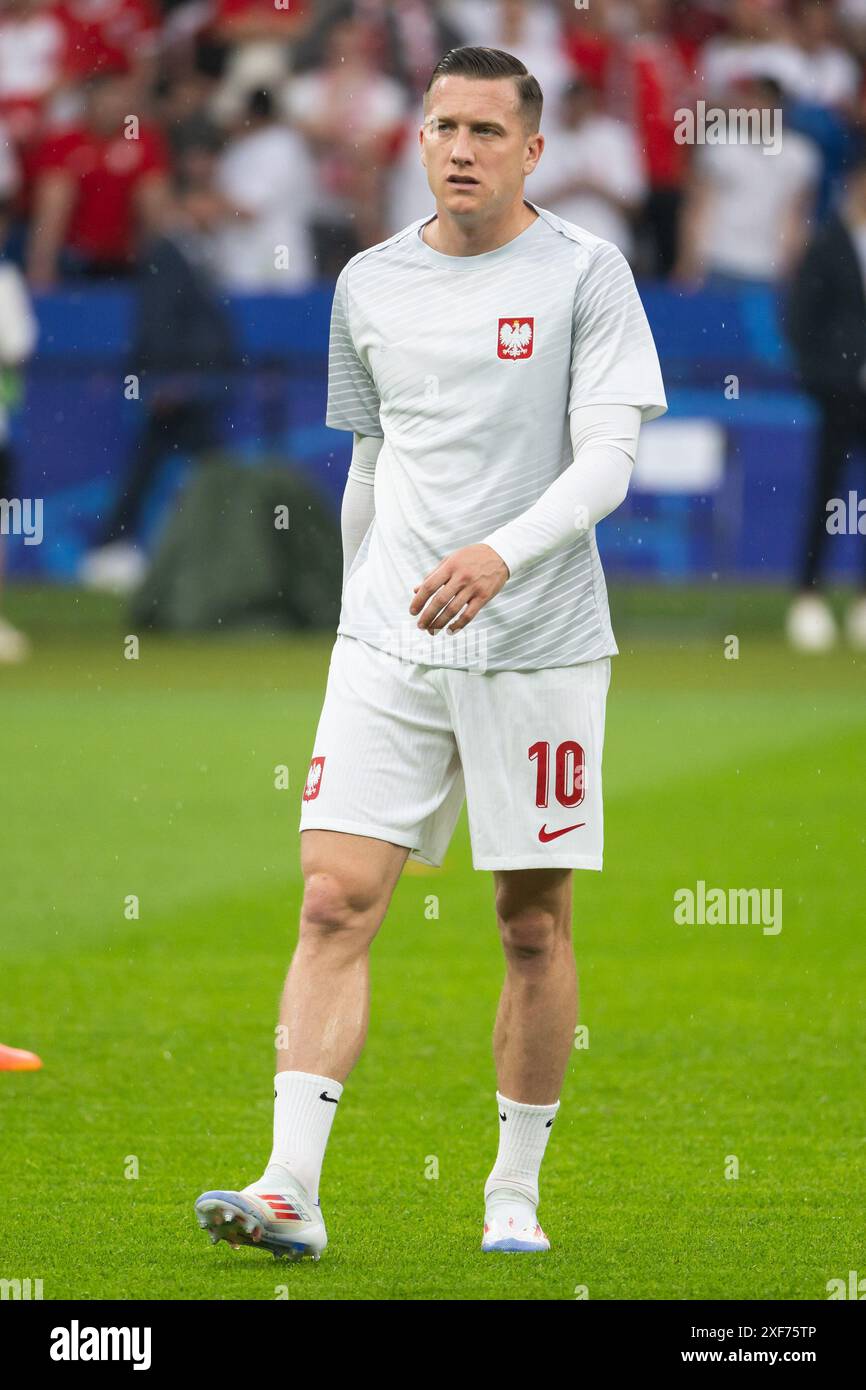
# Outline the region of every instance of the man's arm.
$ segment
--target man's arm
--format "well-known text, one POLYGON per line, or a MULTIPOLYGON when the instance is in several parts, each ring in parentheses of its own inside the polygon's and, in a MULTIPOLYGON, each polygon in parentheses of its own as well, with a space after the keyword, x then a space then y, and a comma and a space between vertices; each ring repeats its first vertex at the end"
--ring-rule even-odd
POLYGON ((589 529, 624 501, 633 467, 642 416, 639 406, 595 404, 575 407, 568 416, 575 459, 530 508, 479 543, 452 553, 416 588, 409 612, 420 616, 417 625, 433 633, 447 626, 452 634, 466 626, 512 575, 574 540, 579 533, 589 529))
POLYGON ((133 195, 133 204, 141 232, 144 236, 159 235, 165 230, 173 210, 173 205, 170 184, 164 172, 160 170, 152 170, 135 187, 133 195))
POLYGON ((704 249, 706 241, 706 225, 712 211, 712 191, 709 181, 693 170, 687 189, 679 224, 679 241, 677 257, 673 272, 673 278, 680 283, 697 286, 705 279, 704 249))
POLYGON ((626 495, 636 454, 642 413, 636 406, 599 404, 577 407, 570 414, 569 421, 574 460, 529 509, 486 537, 483 543, 497 551, 507 565, 511 576, 572 541, 577 535, 590 529, 622 503, 626 495))
POLYGON ((37 181, 34 202, 28 257, 28 273, 31 283, 38 288, 47 288, 56 280, 58 261, 75 202, 77 187, 75 180, 63 170, 52 169, 45 172, 37 181))
POLYGON ((811 186, 807 191, 800 191, 792 195, 786 208, 780 229, 779 246, 779 259, 783 276, 789 276, 801 261, 808 243, 811 227, 810 215, 814 204, 814 190, 811 186))
POLYGON ((342 501, 341 516, 341 527, 343 550, 343 588, 354 560, 375 513, 374 488, 376 463, 384 440, 379 437, 360 435, 355 431, 353 452, 342 501))

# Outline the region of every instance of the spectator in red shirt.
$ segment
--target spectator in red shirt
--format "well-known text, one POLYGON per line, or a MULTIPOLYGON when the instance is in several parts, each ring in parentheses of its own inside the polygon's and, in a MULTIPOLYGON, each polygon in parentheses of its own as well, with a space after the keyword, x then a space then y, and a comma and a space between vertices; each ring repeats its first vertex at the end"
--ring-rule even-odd
POLYGON ((126 75, 106 74, 89 81, 83 124, 45 141, 38 152, 28 264, 31 283, 41 289, 52 285, 62 271, 90 276, 107 276, 130 273, 134 266, 137 233, 159 230, 169 205, 168 158, 161 134, 131 115, 133 84, 126 75))
POLYGON ((611 99, 615 113, 634 127, 642 152, 650 190, 643 212, 643 231, 649 244, 651 263, 647 269, 660 276, 669 276, 676 260, 679 212, 688 162, 686 148, 675 141, 676 111, 689 105, 693 94, 693 80, 677 44, 671 34, 671 0, 634 0, 634 36, 624 46, 621 61, 608 75, 612 82, 611 99))
POLYGON ((563 7, 563 17, 565 50, 578 75, 598 91, 605 91, 608 86, 608 72, 621 47, 622 39, 615 26, 615 17, 607 0, 593 3, 582 8, 563 7))
POLYGON ((283 0, 279 6, 272 0, 217 0, 216 13, 213 26, 220 38, 233 43, 266 39, 290 40, 296 38, 310 26, 313 8, 311 0, 283 0))
POLYGON ((152 0, 63 0, 59 13, 67 27, 67 75, 79 80, 107 71, 131 71, 144 81, 153 75, 159 38, 160 18, 152 0))

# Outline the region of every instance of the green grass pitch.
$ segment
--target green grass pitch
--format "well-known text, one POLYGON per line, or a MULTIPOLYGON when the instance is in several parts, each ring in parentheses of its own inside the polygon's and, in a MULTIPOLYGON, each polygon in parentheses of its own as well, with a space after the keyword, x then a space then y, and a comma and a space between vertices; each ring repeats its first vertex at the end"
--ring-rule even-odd
POLYGON ((168 641, 144 635, 138 662, 122 659, 123 623, 114 605, 36 591, 11 594, 10 612, 37 640, 30 664, 0 672, 3 890, 0 1041, 39 1051, 46 1065, 38 1074, 0 1074, 0 1278, 42 1279, 45 1299, 574 1299, 585 1286, 591 1299, 825 1299, 827 1280, 866 1274, 866 1149, 864 903, 865 660, 843 650, 824 660, 793 657, 774 633, 782 596, 745 591, 650 598, 635 590, 613 598, 621 655, 614 661, 605 756, 605 873, 575 873, 575 944, 589 1048, 574 1053, 542 1175, 540 1218, 553 1243, 549 1255, 481 1255, 482 1186, 496 1150, 497 1128, 490 1035, 504 967, 492 912, 492 876, 472 871, 465 812, 442 870, 405 872, 372 953, 373 1007, 367 1050, 346 1086, 325 1164, 321 1197, 331 1244, 319 1264, 287 1265, 256 1251, 212 1247, 195 1223, 191 1204, 205 1187, 240 1186, 258 1176, 270 1148, 274 1014, 297 929, 300 892, 296 819, 332 643, 329 636, 168 641), (710 886, 782 888, 783 931, 770 937, 757 926, 676 926, 672 894, 702 879, 710 886), (740 635, 739 659, 724 659, 724 636, 740 635), (290 790, 274 789, 276 765, 289 766, 290 790), (139 895, 140 919, 124 917, 126 895, 139 895), (424 914, 428 894, 439 896, 438 920, 424 914), (729 1155, 739 1159, 739 1178, 725 1179, 729 1155))

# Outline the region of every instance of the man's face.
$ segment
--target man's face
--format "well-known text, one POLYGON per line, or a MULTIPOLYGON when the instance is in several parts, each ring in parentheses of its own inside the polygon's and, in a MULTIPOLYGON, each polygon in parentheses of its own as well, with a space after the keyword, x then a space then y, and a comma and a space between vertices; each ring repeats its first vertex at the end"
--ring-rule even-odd
POLYGON ((478 79, 455 75, 440 77, 428 95, 424 125, 420 133, 421 155, 437 205, 469 223, 480 222, 521 197, 524 179, 537 163, 544 144, 542 135, 528 132, 518 108, 518 91, 513 78, 478 79))

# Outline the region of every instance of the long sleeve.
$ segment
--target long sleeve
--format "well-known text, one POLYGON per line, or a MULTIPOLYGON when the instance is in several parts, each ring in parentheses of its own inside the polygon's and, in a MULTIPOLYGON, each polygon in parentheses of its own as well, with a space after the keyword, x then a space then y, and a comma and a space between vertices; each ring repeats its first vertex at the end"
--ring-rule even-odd
POLYGON ((640 407, 615 404, 596 404, 576 407, 570 414, 569 421, 574 460, 531 507, 483 539, 502 557, 512 576, 573 540, 578 532, 590 529, 622 503, 626 496, 636 453, 641 421, 640 407))
POLYGON ((341 508, 341 530, 343 550, 343 588, 361 544, 375 515, 374 487, 376 462, 383 443, 382 438, 355 434, 353 451, 341 508))

